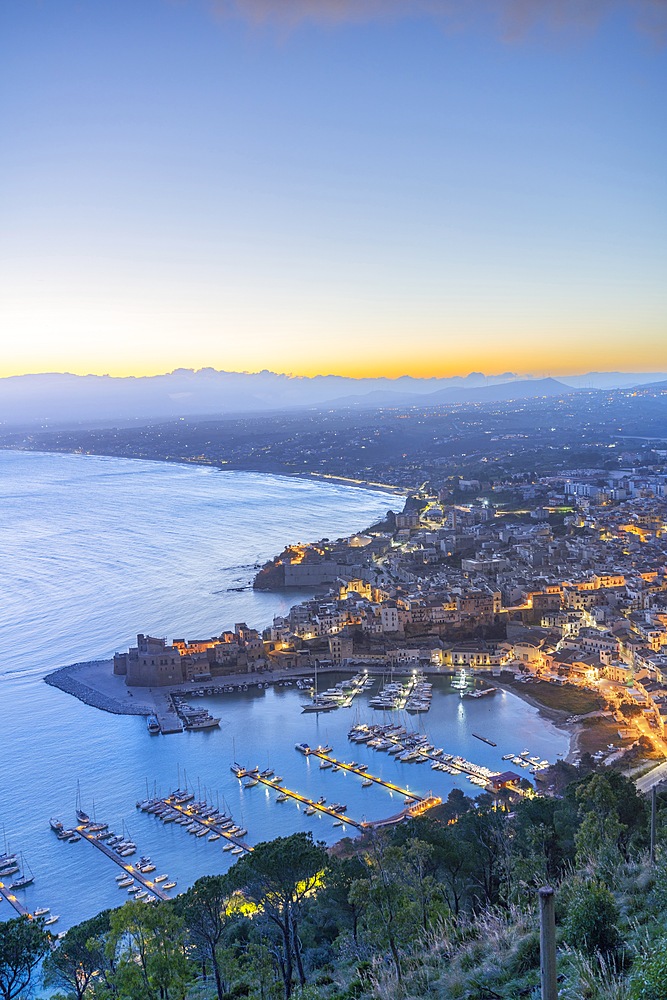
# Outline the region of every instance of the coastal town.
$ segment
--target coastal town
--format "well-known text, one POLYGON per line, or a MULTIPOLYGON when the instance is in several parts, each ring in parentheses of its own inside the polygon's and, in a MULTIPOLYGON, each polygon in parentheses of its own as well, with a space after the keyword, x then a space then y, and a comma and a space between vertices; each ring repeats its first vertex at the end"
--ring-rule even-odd
MULTIPOLYGON (((260 685, 264 676, 311 675, 314 670, 386 671, 479 675, 509 684, 526 698, 539 689, 586 689, 599 700, 606 738, 597 750, 598 759, 640 746, 656 759, 667 755, 664 739, 667 714, 667 476, 659 471, 638 475, 631 470, 601 479, 598 470, 579 469, 513 487, 515 507, 511 513, 478 495, 480 483, 460 480, 435 492, 426 485, 409 496, 402 511, 351 537, 290 545, 257 573, 254 584, 257 588, 316 588, 316 594, 261 631, 240 623, 212 638, 168 640, 139 635, 137 646, 114 657, 114 671, 130 688, 215 683, 239 674, 260 685)), ((554 695, 545 704, 568 704, 554 695)), ((505 497, 510 484, 497 484, 505 497)))

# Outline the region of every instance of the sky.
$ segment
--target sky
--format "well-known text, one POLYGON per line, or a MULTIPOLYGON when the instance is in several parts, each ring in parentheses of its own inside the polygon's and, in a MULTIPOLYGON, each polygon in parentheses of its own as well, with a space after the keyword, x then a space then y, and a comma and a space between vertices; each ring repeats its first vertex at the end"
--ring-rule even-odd
POLYGON ((5 0, 0 7, 0 332, 0 376, 49 371, 143 376, 180 368, 399 376, 447 376, 471 371, 564 374, 594 370, 657 371, 667 367, 667 4, 660 0, 160 0, 5 0))

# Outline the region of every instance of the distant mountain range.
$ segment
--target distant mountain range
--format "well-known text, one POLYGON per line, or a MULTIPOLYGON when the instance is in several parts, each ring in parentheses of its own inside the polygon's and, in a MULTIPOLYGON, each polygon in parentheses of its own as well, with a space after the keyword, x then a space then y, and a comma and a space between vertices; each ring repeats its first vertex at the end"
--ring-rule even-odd
POLYGON ((490 377, 476 371, 464 377, 418 379, 408 376, 397 378, 353 378, 331 375, 304 377, 269 372, 245 373, 219 371, 210 368, 197 371, 180 369, 168 374, 143 377, 84 376, 54 373, 16 376, 0 379, 0 424, 18 426, 148 421, 190 416, 238 414, 286 410, 302 407, 363 407, 429 405, 470 402, 488 402, 562 394, 584 390, 632 387, 667 379, 667 373, 592 373, 559 379, 522 377, 510 372, 490 377))

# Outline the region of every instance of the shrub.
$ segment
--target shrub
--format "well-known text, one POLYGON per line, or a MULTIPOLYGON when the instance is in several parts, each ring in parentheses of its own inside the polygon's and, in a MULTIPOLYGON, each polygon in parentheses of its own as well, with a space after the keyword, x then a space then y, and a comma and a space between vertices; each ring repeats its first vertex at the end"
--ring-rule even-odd
POLYGON ((572 892, 565 922, 564 933, 565 940, 573 947, 581 950, 591 955, 599 953, 610 956, 617 950, 620 939, 617 924, 619 913, 614 899, 608 888, 598 880, 579 883, 572 892))
POLYGON ((522 975, 540 966, 540 941, 538 932, 534 932, 521 938, 518 942, 515 950, 510 960, 510 968, 513 975, 522 975))
POLYGON ((631 1000, 667 1000, 667 941, 663 940, 656 943, 648 956, 640 957, 635 964, 636 965, 631 978, 631 1000))

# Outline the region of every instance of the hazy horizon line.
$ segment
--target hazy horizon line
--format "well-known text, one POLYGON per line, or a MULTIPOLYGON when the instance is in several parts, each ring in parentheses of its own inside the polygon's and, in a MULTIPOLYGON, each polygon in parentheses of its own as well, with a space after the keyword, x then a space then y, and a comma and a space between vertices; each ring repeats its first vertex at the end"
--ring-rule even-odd
POLYGON ((199 374, 205 372, 234 375, 260 375, 264 374, 293 379, 313 380, 319 378, 338 378, 358 381, 382 379, 393 382, 408 379, 419 381, 430 381, 477 376, 486 378, 533 379, 580 377, 587 375, 615 374, 624 375, 649 374, 662 374, 667 367, 667 361, 661 366, 645 368, 640 372, 628 369, 591 369, 519 371, 510 371, 486 372, 482 370, 473 369, 465 373, 455 372, 446 374, 418 375, 411 374, 407 371, 399 375, 391 375, 380 372, 354 375, 335 371, 325 371, 312 374, 284 371, 277 371, 265 368, 253 370, 216 368, 212 365, 195 368, 183 366, 164 371, 154 370, 150 372, 117 374, 102 371, 36 370, 0 374, 0 381, 12 378, 21 378, 45 376, 71 376, 79 378, 93 377, 115 379, 129 379, 158 378, 181 373, 199 374))

